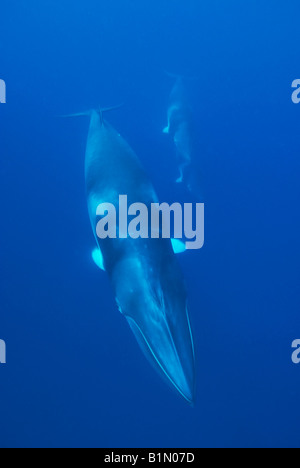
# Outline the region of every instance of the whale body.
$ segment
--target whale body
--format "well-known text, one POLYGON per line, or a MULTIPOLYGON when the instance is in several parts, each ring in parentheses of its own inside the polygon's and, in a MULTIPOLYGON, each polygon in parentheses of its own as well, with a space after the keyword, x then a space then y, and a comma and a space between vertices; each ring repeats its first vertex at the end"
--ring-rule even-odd
POLYGON ((168 126, 164 129, 164 133, 169 134, 175 145, 179 168, 180 175, 176 182, 180 183, 183 182, 186 168, 190 165, 192 157, 191 158, 192 152, 192 111, 188 99, 184 83, 184 79, 181 77, 176 77, 176 81, 172 90, 169 101, 168 116, 168 126))
MULTIPOLYGON (((141 348, 151 363, 158 371, 188 402, 193 403, 195 386, 195 362, 193 341, 187 306, 187 297, 184 280, 170 239, 118 238, 101 239, 97 237, 96 228, 100 218, 97 214, 97 207, 102 203, 111 203, 119 210, 119 195, 127 195, 129 204, 139 201, 148 206, 158 201, 154 188, 137 156, 124 139, 104 120, 101 112, 92 111, 86 151, 85 166, 86 189, 89 214, 98 249, 95 259, 99 266, 106 270, 111 282, 119 310, 127 320, 141 348)), ((118 219, 116 229, 119 230, 118 219)))

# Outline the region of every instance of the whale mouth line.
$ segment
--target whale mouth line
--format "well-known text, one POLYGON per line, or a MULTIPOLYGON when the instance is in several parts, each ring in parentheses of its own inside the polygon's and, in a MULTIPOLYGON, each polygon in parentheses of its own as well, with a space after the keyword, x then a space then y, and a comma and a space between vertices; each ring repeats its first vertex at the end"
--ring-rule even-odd
POLYGON ((139 326, 135 320, 131 317, 127 315, 125 315, 126 319, 130 322, 133 322, 135 326, 136 327, 148 348, 151 354, 155 361, 166 377, 171 383, 179 393, 188 403, 192 405, 194 404, 194 400, 193 398, 189 398, 180 388, 171 377, 169 374, 160 362, 156 356, 144 334, 139 326))

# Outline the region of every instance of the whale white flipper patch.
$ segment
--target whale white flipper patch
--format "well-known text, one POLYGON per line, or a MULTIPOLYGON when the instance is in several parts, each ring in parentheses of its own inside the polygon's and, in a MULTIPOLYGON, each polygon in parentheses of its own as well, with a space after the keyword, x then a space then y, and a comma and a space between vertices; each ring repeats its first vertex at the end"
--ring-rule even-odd
POLYGON ((186 247, 185 243, 181 240, 177 239, 171 239, 173 250, 175 254, 185 253, 184 252, 186 251, 186 247))
POLYGON ((94 261, 94 262, 101 270, 105 271, 104 261, 103 256, 99 248, 95 248, 92 253, 92 257, 94 261))

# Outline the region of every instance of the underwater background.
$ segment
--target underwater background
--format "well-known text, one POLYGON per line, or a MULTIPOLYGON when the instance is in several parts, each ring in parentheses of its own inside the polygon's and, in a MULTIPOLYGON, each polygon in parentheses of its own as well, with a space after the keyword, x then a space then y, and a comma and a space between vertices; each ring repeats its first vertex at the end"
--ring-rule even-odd
POLYGON ((291 83, 299 77, 300 1, 178 0, 43 0, 0 0, 0 76, 7 84, 7 104, 0 105, 0 174, 1 224, 0 338, 7 344, 7 365, 0 365, 0 447, 254 447, 300 447, 300 365, 293 364, 291 342, 300 337, 299 239, 300 165, 300 106, 293 104, 291 83), (118 312, 107 275, 97 270, 91 259, 94 240, 87 213, 84 180, 84 156, 88 127, 88 118, 64 119, 61 115, 123 103, 123 107, 106 116, 137 153, 151 177, 161 201, 205 201, 205 244, 203 249, 180 256, 189 294, 189 305, 197 357, 197 400, 193 409, 161 380, 144 358, 124 318, 118 312), (166 124, 168 101, 173 82, 165 71, 199 78, 187 82, 197 133, 193 170, 198 174, 197 196, 189 194, 174 181, 178 177, 173 145, 162 131, 166 124))

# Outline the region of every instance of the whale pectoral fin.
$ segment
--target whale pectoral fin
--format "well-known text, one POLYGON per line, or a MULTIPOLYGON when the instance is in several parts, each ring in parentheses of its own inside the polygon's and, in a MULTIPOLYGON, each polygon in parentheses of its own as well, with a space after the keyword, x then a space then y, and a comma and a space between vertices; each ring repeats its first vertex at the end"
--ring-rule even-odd
POLYGON ((184 253, 186 250, 186 246, 184 242, 182 240, 178 239, 171 239, 171 241, 174 253, 177 254, 184 253))
POLYGON ((99 248, 95 248, 92 253, 92 257, 94 261, 94 262, 101 270, 105 271, 104 261, 103 256, 100 249, 99 248))
POLYGON ((164 128, 163 131, 164 134, 169 134, 169 130, 170 132, 169 126, 168 126, 164 128))

